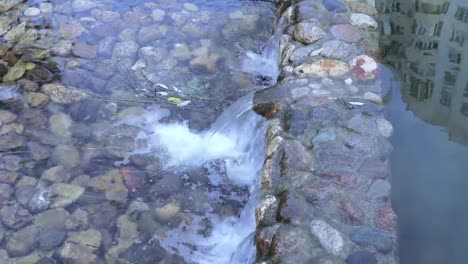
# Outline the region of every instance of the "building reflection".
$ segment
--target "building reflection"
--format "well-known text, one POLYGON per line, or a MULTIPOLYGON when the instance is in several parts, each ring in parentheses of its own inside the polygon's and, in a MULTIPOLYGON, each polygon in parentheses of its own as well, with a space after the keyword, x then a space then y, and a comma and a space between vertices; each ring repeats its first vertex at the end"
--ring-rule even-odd
POLYGON ((402 89, 403 100, 408 104, 408 108, 417 116, 427 122, 446 127, 450 139, 468 145, 468 0, 377 0, 377 6, 380 13, 380 21, 383 32, 382 37, 382 49, 384 53, 384 62, 391 65, 399 72, 403 82, 402 89))

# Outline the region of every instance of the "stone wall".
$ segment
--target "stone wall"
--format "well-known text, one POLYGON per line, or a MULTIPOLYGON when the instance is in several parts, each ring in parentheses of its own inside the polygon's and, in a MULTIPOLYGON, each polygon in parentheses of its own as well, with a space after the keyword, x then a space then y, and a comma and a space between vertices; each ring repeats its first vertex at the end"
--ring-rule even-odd
POLYGON ((385 93, 379 80, 379 66, 375 59, 379 56, 377 24, 373 17, 378 14, 373 6, 357 1, 316 0, 286 1, 278 2, 278 21, 277 30, 284 30, 280 43, 280 57, 281 73, 278 84, 255 94, 255 111, 269 119, 269 127, 266 139, 267 158, 264 164, 262 179, 263 196, 256 211, 257 231, 256 235, 257 259, 259 263, 397 263, 396 230, 397 218, 390 205, 389 156, 392 148, 388 140, 392 133, 393 127, 383 116, 383 97, 385 93))

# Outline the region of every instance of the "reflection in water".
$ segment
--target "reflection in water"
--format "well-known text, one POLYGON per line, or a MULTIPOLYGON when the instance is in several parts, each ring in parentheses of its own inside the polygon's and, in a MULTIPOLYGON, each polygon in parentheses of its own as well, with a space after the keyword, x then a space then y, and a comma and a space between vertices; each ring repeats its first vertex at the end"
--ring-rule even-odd
POLYGON ((459 264, 468 263, 468 208, 466 204, 468 197, 466 190, 468 183, 467 170, 468 144, 468 44, 465 40, 468 36, 468 1, 464 0, 377 0, 382 30, 382 49, 385 53, 384 62, 391 66, 399 75, 394 75, 388 70, 383 70, 383 81, 393 88, 393 96, 387 108, 388 119, 396 126, 392 142, 395 148, 392 157, 392 201, 399 218, 398 226, 400 263, 405 264, 438 264, 442 263, 459 264))
POLYGON ((468 69, 468 44, 465 40, 468 36, 468 0, 413 0, 409 1, 395 0, 381 0, 379 8, 383 14, 382 19, 385 37, 384 49, 386 53, 386 62, 397 68, 402 75, 404 83, 402 95, 409 108, 419 117, 425 121, 433 124, 447 127, 450 139, 464 144, 468 143, 468 75, 464 74, 468 69))

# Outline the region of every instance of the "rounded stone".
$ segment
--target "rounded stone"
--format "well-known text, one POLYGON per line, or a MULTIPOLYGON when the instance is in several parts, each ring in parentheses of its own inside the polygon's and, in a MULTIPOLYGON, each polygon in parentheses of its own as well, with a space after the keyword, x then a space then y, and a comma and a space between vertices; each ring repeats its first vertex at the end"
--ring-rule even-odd
POLYGON ((330 31, 334 38, 338 40, 342 40, 348 42, 353 42, 351 43, 358 42, 361 38, 361 34, 359 28, 348 24, 340 24, 338 25, 334 25, 330 27, 330 31))
POLYGON ((325 38, 327 35, 320 27, 313 23, 305 22, 301 22, 296 25, 296 27, 294 33, 294 38, 298 41, 304 44, 310 44, 315 42, 319 40, 320 39, 325 38))
POLYGON ((32 7, 27 8, 24 12, 24 16, 31 17, 37 16, 41 14, 41 10, 38 8, 32 7))
POLYGON ((329 252, 336 255, 340 253, 344 246, 344 241, 339 231, 334 228, 323 220, 313 220, 310 225, 312 234, 314 234, 318 239, 323 248, 329 252))
POLYGON ((376 21, 370 16, 365 14, 355 13, 354 13, 350 15, 350 20, 351 24, 357 26, 361 28, 370 28, 374 29, 378 27, 378 25, 376 21))
POLYGON ((345 74, 350 70, 347 64, 343 62, 335 60, 319 60, 309 64, 303 64, 299 66, 294 69, 295 74, 302 76, 303 75, 312 75, 318 77, 336 77, 341 76, 345 74))
POLYGON ((179 205, 173 202, 171 202, 161 207, 155 208, 155 213, 159 221, 166 222, 170 220, 174 217, 179 213, 180 209, 179 205))
POLYGON ((344 13, 348 11, 348 9, 347 5, 340 1, 336 0, 324 0, 323 3, 323 5, 327 11, 331 12, 340 13, 344 13))
POLYGON ((393 242, 391 237, 385 231, 370 227, 365 226, 357 229, 351 233, 350 238, 353 242, 359 245, 366 246, 372 246, 376 248, 380 252, 385 254, 391 252, 393 248, 393 242))

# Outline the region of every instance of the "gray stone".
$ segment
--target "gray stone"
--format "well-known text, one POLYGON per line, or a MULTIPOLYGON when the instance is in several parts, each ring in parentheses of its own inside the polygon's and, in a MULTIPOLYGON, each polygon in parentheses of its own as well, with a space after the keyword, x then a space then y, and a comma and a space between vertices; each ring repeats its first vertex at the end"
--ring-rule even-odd
POLYGON ((29 142, 28 141, 27 146, 33 159, 36 161, 44 160, 49 158, 51 154, 51 152, 50 148, 46 146, 39 143, 33 142, 29 142))
POLYGON ((0 206, 2 206, 8 201, 12 194, 13 194, 14 190, 9 184, 0 183, 0 206))
POLYGON ((391 187, 387 180, 376 179, 373 183, 370 188, 368 192, 368 196, 374 199, 385 199, 389 198, 391 189, 391 187))
POLYGON ((374 254, 366 250, 362 250, 364 251, 358 251, 353 253, 346 258, 346 263, 349 264, 378 264, 377 259, 374 254))
POLYGON ((330 27, 330 31, 334 38, 338 40, 342 40, 348 42, 358 42, 361 38, 361 34, 359 28, 356 27, 348 24, 341 24, 337 25, 334 25, 330 27))
POLYGON ((5 16, 4 17, 0 17, 0 36, 1 36, 8 32, 8 31, 11 27, 9 18, 5 16))
POLYGON ((165 36, 166 35, 168 30, 165 26, 158 26, 152 25, 150 26, 141 28, 138 33, 138 42, 141 43, 145 43, 157 40, 165 36))
POLYGON ((357 26, 361 28, 369 28, 376 29, 378 26, 377 22, 370 16, 365 14, 355 13, 354 13, 350 15, 350 20, 351 24, 357 26))
POLYGON ((12 122, 17 119, 17 115, 9 111, 5 110, 0 110, 0 123, 3 124, 7 124, 12 122))
POLYGON ((137 43, 133 41, 126 41, 124 42, 119 42, 115 44, 113 51, 113 57, 118 58, 116 59, 129 58, 133 58, 136 56, 139 47, 137 43))
POLYGON ((74 0, 72 4, 72 7, 75 12, 83 12, 94 8, 98 5, 94 2, 90 0, 74 0))
POLYGON ((7 242, 5 248, 10 256, 15 257, 23 256, 28 254, 32 252, 36 246, 38 242, 39 232, 40 232, 38 227, 34 225, 30 225, 18 231, 14 232, 7 242))
POLYGON ((332 40, 333 41, 328 41, 324 43, 321 51, 321 55, 327 58, 341 59, 345 58, 349 56, 356 51, 356 48, 352 45, 345 42, 344 41, 332 40))
POLYGON ((272 241, 271 250, 271 257, 272 263, 283 263, 287 264, 302 263, 309 263, 313 257, 315 253, 313 249, 318 246, 314 239, 310 236, 308 231, 298 227, 283 225, 278 230, 274 236, 272 241))
POLYGON ((78 57, 84 58, 87 59, 93 59, 97 57, 97 48, 95 45, 91 45, 84 43, 75 43, 72 48, 72 54, 78 57))
POLYGON ((374 228, 364 226, 355 230, 351 233, 350 238, 353 242, 359 245, 366 246, 373 246, 380 252, 385 254, 391 252, 393 248, 393 241, 390 235, 389 235, 384 231, 374 228))
POLYGON ((112 56, 113 50, 113 48, 117 41, 115 37, 104 37, 98 44, 98 54, 104 56, 108 56, 108 57, 112 56))
POLYGON ((49 124, 50 130, 55 136, 57 136, 61 138, 69 138, 71 135, 70 129, 73 123, 72 119, 66 114, 62 112, 60 112, 50 116, 49 120, 49 124))
POLYGON ((321 39, 326 37, 327 35, 319 26, 313 23, 307 22, 301 22, 296 25, 296 28, 294 32, 294 38, 298 41, 305 44, 310 44, 315 42, 321 39))
POLYGON ((67 233, 65 231, 56 229, 44 229, 40 231, 39 240, 39 249, 43 251, 49 251, 54 249, 60 246, 63 242, 67 233))
POLYGON ((164 48, 151 47, 147 46, 149 47, 142 47, 139 51, 139 57, 145 60, 145 61, 147 65, 151 66, 155 65, 160 62, 166 57, 167 57, 167 52, 164 48))
POLYGON ((72 145, 57 145, 53 151, 52 155, 52 159, 56 164, 61 165, 66 169, 71 169, 79 165, 80 159, 80 154, 78 150, 72 145))
POLYGON ((20 170, 22 166, 22 161, 24 160, 20 157, 15 155, 7 155, 5 156, 0 156, 0 170, 6 170, 12 172, 20 170))
POLYGON ((20 206, 19 204, 15 203, 14 204, 8 205, 3 207, 0 211, 0 215, 2 219, 2 223, 7 227, 11 229, 19 229, 27 225, 33 221, 32 215, 25 209, 20 206))
POLYGON ((65 209, 61 208, 54 208, 56 209, 51 209, 35 215, 34 224, 42 228, 57 229, 65 229, 66 224, 66 220, 69 218, 69 214, 65 209))
POLYGON ((32 17, 37 16, 41 14, 41 10, 38 8, 34 7, 31 7, 27 8, 24 12, 24 16, 28 17, 32 17))
POLYGON ((318 239, 323 248, 332 254, 336 255, 340 253, 343 249, 344 245, 344 241, 339 231, 334 228, 323 220, 313 220, 311 223, 311 231, 318 239))
POLYGON ((44 211, 48 209, 51 202, 50 199, 50 191, 47 189, 39 189, 34 194, 29 201, 27 207, 31 212, 36 213, 44 211))
POLYGON ((327 11, 332 12, 340 13, 344 13, 348 11, 348 9, 347 5, 340 1, 336 0, 324 0, 323 3, 324 6, 327 11))
POLYGON ((49 187, 51 196, 52 203, 51 206, 52 208, 57 207, 65 207, 71 204, 77 200, 84 192, 85 190, 83 187, 76 185, 61 183, 56 183, 49 187))

